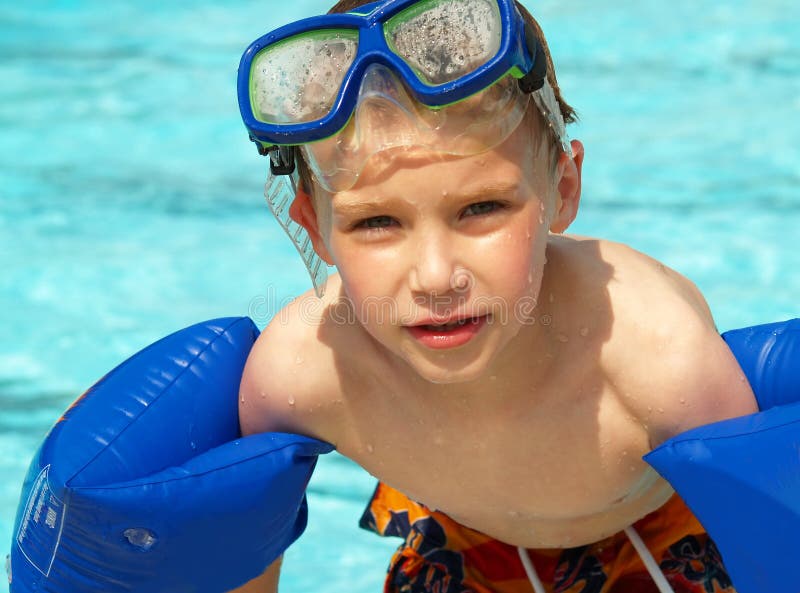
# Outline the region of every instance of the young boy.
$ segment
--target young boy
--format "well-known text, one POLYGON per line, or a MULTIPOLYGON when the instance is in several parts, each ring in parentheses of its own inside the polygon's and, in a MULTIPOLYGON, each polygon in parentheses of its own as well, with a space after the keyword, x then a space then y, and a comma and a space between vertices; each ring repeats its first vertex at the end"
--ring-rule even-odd
MULTIPOLYGON (((693 427, 757 411, 754 397, 739 367, 718 334, 705 301, 690 281, 646 256, 618 243, 563 234, 578 213, 584 146, 565 137, 564 126, 573 112, 561 97, 544 37, 535 21, 521 6, 498 0, 393 0, 368 4, 345 0, 330 11, 354 15, 300 22, 254 44, 245 57, 247 127, 272 160, 272 182, 298 180, 285 226, 300 225, 309 236, 314 254, 337 269, 321 298, 308 292, 288 306, 266 327, 250 355, 241 384, 240 419, 244 434, 287 430, 327 441, 381 480, 361 526, 406 539, 390 563, 386 592, 627 591, 734 591, 713 543, 667 483, 640 459, 660 442, 693 427), (368 33, 382 30, 384 44, 368 33)), ((237 592, 270 591, 277 587, 278 562, 237 592)), ((287 185, 267 196, 279 217, 285 210, 287 185)), ((308 262, 317 286, 323 283, 317 267, 308 262)))

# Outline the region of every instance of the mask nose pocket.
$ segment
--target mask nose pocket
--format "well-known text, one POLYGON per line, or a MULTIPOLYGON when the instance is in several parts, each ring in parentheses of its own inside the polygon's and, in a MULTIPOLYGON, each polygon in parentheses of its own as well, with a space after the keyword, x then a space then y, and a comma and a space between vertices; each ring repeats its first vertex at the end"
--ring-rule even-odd
POLYGON ((354 115, 355 125, 352 130, 354 136, 351 140, 362 150, 366 149, 369 153, 390 147, 416 144, 420 142, 421 123, 423 128, 429 126, 432 119, 436 119, 433 111, 415 101, 397 75, 387 67, 380 64, 371 64, 365 72, 360 86, 357 105, 354 115))

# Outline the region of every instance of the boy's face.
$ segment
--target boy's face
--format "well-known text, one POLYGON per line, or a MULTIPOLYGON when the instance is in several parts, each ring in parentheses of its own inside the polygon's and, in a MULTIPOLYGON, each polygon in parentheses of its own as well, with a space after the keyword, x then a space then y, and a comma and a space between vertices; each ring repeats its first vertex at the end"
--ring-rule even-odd
POLYGON ((488 372, 497 355, 533 318, 532 310, 539 295, 545 262, 545 251, 549 230, 563 231, 574 217, 579 196, 582 149, 576 141, 574 161, 562 154, 555 172, 551 168, 545 147, 535 148, 528 125, 521 125, 504 143, 489 151, 469 157, 453 157, 415 149, 382 154, 365 168, 357 184, 350 190, 318 197, 330 200, 311 223, 305 221, 320 256, 337 266, 345 295, 353 306, 356 318, 376 341, 411 365, 419 375, 432 382, 444 383, 473 380, 488 372))

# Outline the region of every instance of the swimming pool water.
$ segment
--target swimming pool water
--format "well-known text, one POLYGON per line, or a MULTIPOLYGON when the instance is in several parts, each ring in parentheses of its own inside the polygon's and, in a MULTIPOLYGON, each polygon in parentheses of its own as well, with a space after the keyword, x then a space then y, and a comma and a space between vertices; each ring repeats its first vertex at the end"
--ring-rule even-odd
MULTIPOLYGON (((101 2, 97 0, 36 1, 0 4, 0 377, 0 552, 7 553, 21 480, 37 444, 64 407, 107 369, 163 334, 209 317, 250 314, 261 327, 283 303, 309 286, 301 263, 264 206, 261 193, 266 164, 247 140, 236 106, 235 75, 240 53, 250 41, 275 25, 323 11, 328 4, 319 0, 214 2, 101 2)), ((772 0, 701 4, 687 0, 627 2, 525 2, 542 23, 550 42, 562 89, 582 118, 570 134, 586 143, 583 204, 572 232, 623 241, 667 263, 695 281, 708 299, 721 330, 800 315, 800 283, 800 147, 800 9, 793 0, 772 0)), ((378 590, 393 543, 359 531, 355 524, 373 485, 372 478, 340 456, 323 457, 310 489, 311 518, 308 532, 288 554, 281 583, 284 591, 350 590, 356 593, 378 590)))

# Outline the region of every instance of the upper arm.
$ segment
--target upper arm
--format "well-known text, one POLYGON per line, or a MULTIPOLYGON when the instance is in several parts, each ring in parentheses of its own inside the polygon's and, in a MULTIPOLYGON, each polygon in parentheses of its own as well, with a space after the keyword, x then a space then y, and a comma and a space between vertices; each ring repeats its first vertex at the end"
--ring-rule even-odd
POLYGON ((314 341, 315 330, 298 319, 297 311, 284 311, 264 329, 249 354, 241 379, 239 398, 239 416, 242 435, 247 435, 266 432, 290 432, 316 438, 336 444, 330 429, 330 406, 325 405, 331 398, 329 385, 336 383, 327 379, 329 375, 324 349, 314 341))
POLYGON ((242 434, 247 435, 265 432, 283 431, 284 413, 277 404, 276 400, 284 389, 281 377, 281 359, 284 352, 279 335, 268 326, 261 333, 248 356, 241 379, 239 391, 239 415, 242 434))
POLYGON ((660 379, 661 387, 654 391, 651 407, 655 408, 655 414, 651 415, 648 430, 651 446, 654 447, 673 436, 695 427, 756 412, 757 404, 752 390, 735 358, 721 337, 715 332, 688 322, 681 328, 681 332, 672 339, 672 351, 667 355, 655 376, 660 379))
POLYGON ((623 389, 619 389, 624 404, 647 430, 652 448, 675 435, 695 427, 758 411, 755 397, 737 361, 716 329, 708 306, 701 293, 691 281, 652 259, 642 256, 633 263, 634 273, 640 281, 634 284, 624 302, 630 305, 622 322, 625 331, 620 342, 626 350, 618 349, 619 355, 615 357, 615 375, 623 389))

